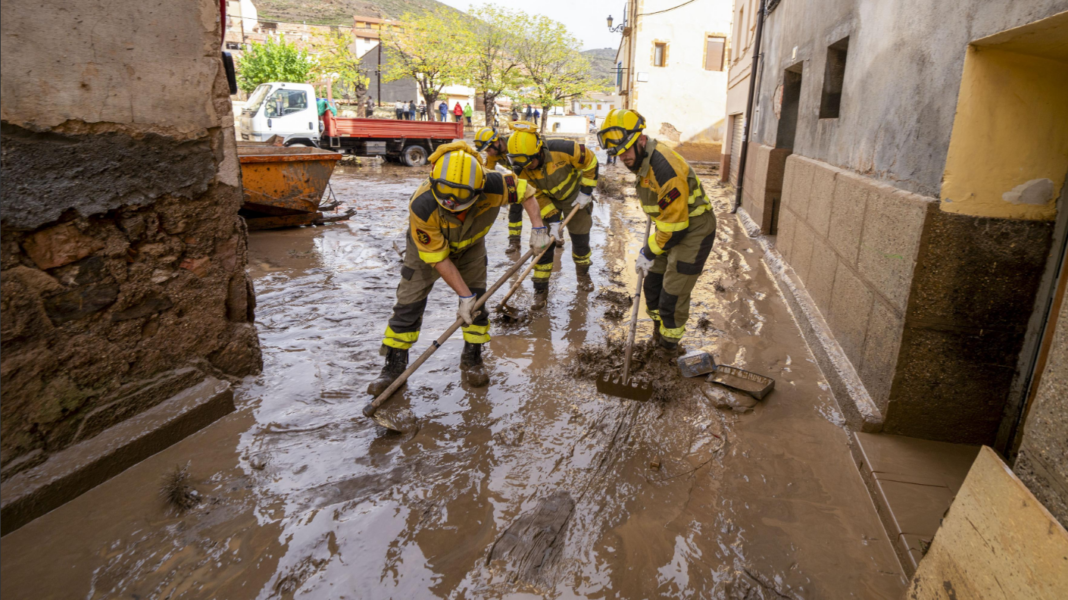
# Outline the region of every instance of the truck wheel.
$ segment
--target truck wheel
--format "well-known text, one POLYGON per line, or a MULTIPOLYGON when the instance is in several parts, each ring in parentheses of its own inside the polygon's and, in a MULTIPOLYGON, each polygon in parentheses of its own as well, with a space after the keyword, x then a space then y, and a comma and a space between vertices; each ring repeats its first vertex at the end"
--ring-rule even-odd
POLYGON ((413 145, 405 148, 402 153, 402 157, 405 164, 410 167, 421 166, 425 164, 428 156, 425 148, 421 146, 413 145))

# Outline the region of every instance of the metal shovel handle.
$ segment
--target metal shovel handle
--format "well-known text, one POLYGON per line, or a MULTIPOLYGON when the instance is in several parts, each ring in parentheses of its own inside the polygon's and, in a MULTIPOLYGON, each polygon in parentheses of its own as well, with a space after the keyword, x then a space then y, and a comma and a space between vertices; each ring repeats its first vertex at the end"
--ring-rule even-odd
MULTIPOLYGON (((534 268, 543 255, 551 249, 558 240, 554 235, 550 240, 549 244, 544 248, 524 271, 508 291, 498 306, 505 306, 513 294, 517 291, 524 280, 534 268)), ((575 206, 560 225, 561 235, 563 230, 571 219, 578 211, 579 207, 575 206)))
MULTIPOLYGON (((363 414, 368 417, 372 417, 382 405, 390 398, 423 363, 463 325, 463 319, 459 318, 438 338, 380 395, 364 407, 363 414)), ((476 316, 485 303, 504 283, 510 277, 518 270, 521 265, 533 255, 535 251, 531 249, 519 258, 498 281, 494 283, 476 303, 472 311, 476 316)))
MULTIPOLYGON (((625 383, 629 380, 629 373, 638 316, 640 306, 640 302, 644 277, 644 273, 639 273, 634 298, 628 336, 626 345, 623 375, 622 381, 625 383)), ((649 237, 651 228, 651 218, 647 219, 643 243, 649 237)), ((658 325, 654 322, 654 327, 658 325)))

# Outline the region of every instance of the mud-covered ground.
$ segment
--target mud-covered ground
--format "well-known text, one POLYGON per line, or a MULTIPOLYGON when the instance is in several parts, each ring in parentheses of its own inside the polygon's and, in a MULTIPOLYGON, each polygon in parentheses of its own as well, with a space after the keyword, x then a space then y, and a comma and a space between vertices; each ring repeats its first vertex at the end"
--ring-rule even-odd
MULTIPOLYGON (((635 367, 657 386, 653 401, 640 403, 599 395, 592 376, 620 365, 643 217, 632 196, 599 199, 593 232, 595 292, 578 293, 569 247, 559 252, 549 305, 514 324, 495 323, 486 359, 492 385, 470 390, 459 381, 460 334, 445 344, 384 410, 409 409, 419 420, 414 435, 392 435, 361 416, 366 387, 381 367, 378 350, 399 274, 407 198, 426 170, 375 166, 339 168, 332 184, 337 195, 360 211, 350 223, 251 234, 250 264, 258 295, 257 316, 265 363, 263 375, 243 381, 237 392, 238 411, 3 539, 0 590, 4 598, 733 598, 898 598, 906 582, 848 451, 843 419, 754 246, 727 212, 727 195, 707 179, 718 204, 718 241, 697 289, 686 347, 714 352, 716 360, 776 378, 776 390, 759 404, 718 387, 682 380, 670 362, 644 345, 636 352, 635 367), (182 512, 166 503, 177 494, 189 508, 182 512)), ((454 320, 455 295, 440 282, 429 302, 415 356, 454 320)), ((488 237, 491 281, 508 266, 504 214, 488 237)), ((524 309, 531 301, 528 281, 512 303, 524 309)), ((637 339, 647 339, 652 325, 642 312, 637 339)), ((605 169, 609 177, 622 178, 622 165, 605 169)))

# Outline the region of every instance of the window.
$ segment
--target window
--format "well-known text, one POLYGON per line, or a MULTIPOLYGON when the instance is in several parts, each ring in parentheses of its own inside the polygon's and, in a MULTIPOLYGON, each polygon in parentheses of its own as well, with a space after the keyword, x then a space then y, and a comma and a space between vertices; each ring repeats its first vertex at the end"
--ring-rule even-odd
POLYGON ((726 46, 726 38, 721 36, 706 36, 705 62, 704 69, 711 71, 723 71, 724 65, 724 58, 726 46))
POLYGON ((839 118, 842 93, 843 88, 849 38, 847 37, 828 47, 819 114, 819 118, 839 118))
POLYGON ((666 66, 667 44, 658 42, 659 43, 654 43, 653 66, 660 67, 666 66))
POLYGON ((229 50, 241 50, 241 44, 237 42, 226 42, 226 49, 229 50))
POLYGON ((600 104, 597 104, 597 109, 598 111, 602 110, 602 104, 598 103, 600 104))
POLYGON ((279 89, 274 92, 267 101, 267 105, 265 111, 265 116, 269 118, 275 118, 302 111, 307 108, 307 96, 305 92, 299 90, 279 89))

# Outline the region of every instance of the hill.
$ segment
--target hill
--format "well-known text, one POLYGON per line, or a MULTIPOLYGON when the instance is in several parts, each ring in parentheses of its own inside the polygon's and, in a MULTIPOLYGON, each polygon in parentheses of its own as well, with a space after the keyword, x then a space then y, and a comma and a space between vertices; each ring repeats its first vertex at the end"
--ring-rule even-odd
POLYGON ((596 79, 602 81, 607 85, 614 85, 616 80, 616 67, 615 63, 616 49, 612 48, 602 48, 583 51, 582 54, 590 61, 591 67, 591 71, 596 79))
POLYGON ((354 15, 369 16, 387 19, 398 19, 407 12, 418 14, 441 8, 455 10, 435 0, 253 0, 261 19, 295 23, 305 22, 309 24, 324 25, 352 25, 354 15))

